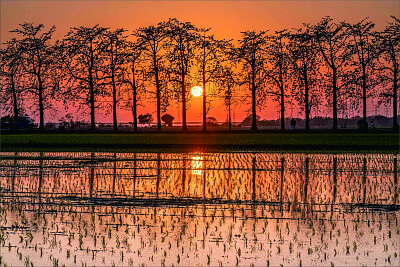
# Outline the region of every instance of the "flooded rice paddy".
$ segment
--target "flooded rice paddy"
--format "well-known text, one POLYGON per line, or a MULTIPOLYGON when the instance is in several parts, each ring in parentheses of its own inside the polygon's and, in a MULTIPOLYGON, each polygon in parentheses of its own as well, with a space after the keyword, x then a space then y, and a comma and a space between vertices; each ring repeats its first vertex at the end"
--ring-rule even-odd
POLYGON ((280 153, 69 153, 0 153, 0 256, 1 266, 228 266, 254 266, 322 265, 326 266, 361 265, 376 266, 388 265, 399 266, 400 234, 399 165, 397 156, 389 154, 318 154, 280 153))

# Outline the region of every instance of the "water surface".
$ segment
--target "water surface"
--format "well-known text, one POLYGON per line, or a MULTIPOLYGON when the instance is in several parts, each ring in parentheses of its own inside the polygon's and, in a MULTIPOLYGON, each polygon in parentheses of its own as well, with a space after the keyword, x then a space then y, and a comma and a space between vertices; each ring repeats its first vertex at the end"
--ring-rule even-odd
POLYGON ((399 265, 400 233, 399 167, 398 156, 387 154, 336 154, 262 153, 48 153, 3 153, 1 155, 0 172, 1 203, 0 208, 0 250, 1 262, 11 266, 31 265, 38 266, 95 266, 180 265, 184 266, 281 265, 399 265))

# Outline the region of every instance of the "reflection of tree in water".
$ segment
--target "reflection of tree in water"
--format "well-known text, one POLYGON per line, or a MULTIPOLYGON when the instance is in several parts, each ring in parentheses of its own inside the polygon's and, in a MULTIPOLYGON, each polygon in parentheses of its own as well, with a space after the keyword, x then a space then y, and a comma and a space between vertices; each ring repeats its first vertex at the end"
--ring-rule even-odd
POLYGON ((334 204, 336 203, 337 187, 337 159, 335 155, 333 158, 333 199, 332 204, 334 204))
POLYGON ((3 187, 15 192, 25 191, 37 194, 50 194, 55 197, 60 196, 74 196, 96 198, 146 199, 151 198, 198 198, 228 201, 243 201, 284 203, 333 204, 341 203, 382 204, 399 204, 398 189, 397 158, 391 155, 380 155, 344 154, 334 155, 320 154, 238 153, 69 153, 47 153, 8 154, 8 160, 2 160, 1 171, 4 177, 1 181, 3 187))
MULTIPOLYGON (((202 173, 203 187, 203 197, 205 200, 206 196, 206 172, 207 174, 206 164, 207 160, 206 162, 206 157, 204 157, 204 169, 202 173)), ((228 178, 229 180, 229 177, 228 178)))
POLYGON ((90 173, 89 184, 90 185, 89 194, 90 198, 92 198, 93 194, 93 190, 95 174, 94 164, 95 154, 96 153, 92 152, 91 155, 90 173))
POLYGON ((305 162, 305 168, 304 166, 305 174, 304 188, 303 199, 303 203, 306 204, 307 204, 308 189, 309 179, 309 159, 306 155, 305 162))
POLYGON ((397 156, 395 156, 394 159, 393 165, 394 183, 395 187, 394 188, 394 199, 393 203, 398 203, 399 191, 398 175, 397 160, 397 156))
POLYGON ((113 158, 114 156, 113 167, 113 174, 112 189, 112 196, 115 196, 115 184, 117 176, 116 161, 117 157, 116 159, 116 153, 114 153, 113 158))
POLYGON ((159 153, 157 153, 157 172, 156 189, 156 196, 158 199, 159 191, 159 187, 161 172, 161 154, 159 153))
POLYGON ((15 190, 15 181, 17 170, 17 159, 18 153, 16 152, 14 153, 14 157, 13 164, 14 162, 12 169, 12 176, 11 187, 11 191, 14 192, 15 190))
POLYGON ((133 156, 133 198, 135 198, 136 186, 137 169, 137 164, 136 153, 134 153, 133 156))
POLYGON ((362 173, 362 185, 363 191, 362 204, 365 204, 366 202, 366 190, 367 170, 367 158, 365 157, 363 158, 362 173))
POLYGON ((43 152, 40 152, 39 159, 38 179, 38 189, 37 191, 38 201, 40 205, 42 201, 42 196, 43 178, 43 152))
POLYGON ((181 196, 186 196, 185 193, 186 177, 186 168, 187 160, 187 156, 185 153, 182 157, 182 178, 181 182, 182 190, 181 196))

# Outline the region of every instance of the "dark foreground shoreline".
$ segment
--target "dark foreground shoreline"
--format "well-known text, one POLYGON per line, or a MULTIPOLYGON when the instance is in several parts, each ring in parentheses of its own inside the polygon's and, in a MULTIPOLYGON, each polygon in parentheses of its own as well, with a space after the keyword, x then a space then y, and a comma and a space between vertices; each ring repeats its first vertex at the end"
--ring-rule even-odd
POLYGON ((233 134, 225 133, 190 133, 186 134, 178 133, 151 133, 125 134, 101 133, 76 133, 72 134, 62 133, 35 133, 31 134, 1 134, 1 151, 122 151, 142 150, 151 151, 202 151, 206 152, 221 151, 280 151, 303 152, 376 152, 399 153, 399 134, 391 133, 237 133, 233 134))

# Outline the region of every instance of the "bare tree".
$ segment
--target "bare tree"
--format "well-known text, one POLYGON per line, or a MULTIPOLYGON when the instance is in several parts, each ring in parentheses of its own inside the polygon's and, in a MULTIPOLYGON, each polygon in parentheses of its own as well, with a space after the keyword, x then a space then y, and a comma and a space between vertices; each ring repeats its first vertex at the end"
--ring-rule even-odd
POLYGON ((312 28, 319 52, 322 56, 326 65, 330 69, 331 79, 332 106, 333 114, 333 130, 337 132, 337 104, 338 92, 340 85, 338 84, 342 69, 349 55, 349 51, 347 47, 348 39, 348 35, 345 29, 345 25, 343 22, 339 23, 334 23, 330 17, 324 17, 318 24, 313 26, 312 28))
POLYGON ((15 123, 18 123, 18 118, 22 108, 22 99, 23 87, 21 84, 23 81, 23 75, 21 59, 21 50, 19 49, 17 40, 13 39, 5 43, 5 48, 0 50, 0 86, 1 98, 0 100, 3 108, 8 111, 12 111, 15 123))
POLYGON ((393 131, 398 132, 399 127, 398 124, 398 114, 397 116, 398 108, 398 94, 400 71, 400 21, 397 17, 392 16, 393 21, 389 23, 383 31, 377 36, 380 55, 382 60, 379 69, 380 78, 383 85, 385 89, 382 95, 384 99, 389 101, 392 100, 393 112, 393 131))
POLYGON ((251 104, 252 122, 251 131, 257 131, 257 118, 256 111, 257 101, 257 97, 261 92, 262 86, 265 81, 265 73, 263 73, 266 56, 266 51, 265 51, 267 42, 266 31, 255 32, 257 31, 246 31, 242 33, 242 37, 239 41, 239 46, 235 50, 235 55, 242 65, 242 70, 244 79, 243 84, 248 84, 251 92, 252 106, 251 104))
POLYGON ((112 93, 113 127, 114 131, 118 131, 117 115, 118 97, 120 93, 120 87, 123 83, 124 68, 126 61, 126 53, 127 43, 126 38, 128 37, 124 34, 125 30, 121 28, 114 31, 109 31, 109 30, 105 32, 105 46, 106 64, 105 68, 106 74, 106 78, 111 80, 112 93))
POLYGON ((365 19, 355 24, 346 24, 350 36, 349 45, 349 49, 352 55, 350 64, 354 67, 354 85, 362 88, 362 94, 361 94, 363 110, 363 129, 368 130, 367 115, 367 99, 369 91, 374 87, 375 81, 373 75, 373 70, 374 70, 377 57, 377 52, 374 35, 376 34, 373 31, 375 24, 365 19))
POLYGON ((206 87, 208 83, 214 81, 218 73, 221 69, 221 63, 224 59, 224 51, 230 44, 224 40, 219 40, 215 39, 213 35, 208 35, 207 33, 210 29, 201 29, 200 32, 201 33, 198 37, 198 46, 201 47, 201 51, 199 51, 197 60, 199 72, 198 73, 200 77, 202 83, 203 93, 203 131, 206 131, 206 126, 207 114, 208 110, 207 105, 207 95, 209 92, 206 87))
POLYGON ((291 74, 294 86, 293 94, 299 103, 303 105, 305 114, 305 130, 310 131, 310 115, 311 107, 318 104, 318 100, 321 96, 317 92, 317 84, 318 80, 320 63, 317 54, 318 53, 315 40, 310 33, 308 25, 305 25, 305 27, 294 31, 289 37, 290 41, 289 47, 291 64, 290 68, 291 70, 291 74))
POLYGON ((217 85, 221 88, 220 91, 223 97, 225 106, 227 107, 228 115, 228 128, 230 132, 232 129, 232 117, 231 115, 232 107, 238 103, 238 100, 236 96, 238 88, 240 84, 237 72, 233 62, 228 62, 230 66, 226 66, 222 68, 222 70, 218 72, 217 80, 216 81, 217 85))
POLYGON ((53 26, 46 32, 41 32, 45 25, 41 24, 36 26, 31 23, 24 23, 19 26, 21 27, 11 31, 23 37, 22 39, 16 40, 18 49, 20 49, 22 66, 24 71, 30 76, 30 79, 26 80, 26 91, 38 98, 39 118, 40 122, 39 129, 44 129, 44 110, 49 107, 53 96, 59 85, 55 71, 54 51, 53 46, 49 43, 55 30, 55 26, 53 26))
POLYGON ((60 57, 66 70, 70 76, 69 81, 71 85, 67 93, 70 98, 79 100, 84 105, 88 105, 90 109, 91 130, 95 130, 95 123, 96 97, 105 95, 105 83, 103 75, 104 67, 104 42, 105 34, 107 29, 96 25, 92 27, 86 27, 72 28, 67 34, 62 42, 58 46, 60 53, 60 57))
POLYGON ((198 29, 189 22, 181 22, 174 18, 169 20, 166 24, 167 28, 168 40, 166 43, 167 58, 169 63, 169 70, 170 80, 174 88, 178 89, 176 92, 176 96, 181 98, 182 108, 182 130, 183 132, 187 131, 186 111, 187 97, 188 92, 187 88, 191 85, 190 80, 191 76, 190 76, 196 53, 196 41, 198 37, 197 33, 198 29))
POLYGON ((275 34, 271 35, 267 37, 267 49, 268 65, 266 65, 265 70, 267 80, 272 86, 271 90, 268 93, 276 97, 280 105, 281 129, 283 132, 285 129, 285 90, 288 86, 288 81, 290 77, 289 72, 289 60, 287 48, 287 44, 286 40, 288 35, 286 29, 281 31, 276 31, 275 34))
POLYGON ((139 30, 134 31, 134 35, 138 38, 138 42, 143 44, 143 57, 151 62, 151 70, 150 74, 154 79, 154 83, 156 87, 157 117, 157 127, 158 131, 161 131, 161 112, 162 82, 160 79, 161 73, 163 69, 163 58, 162 51, 164 43, 166 36, 166 26, 163 22, 154 26, 150 26, 137 29, 139 30))
POLYGON ((125 82, 128 86, 126 93, 128 93, 128 100, 125 106, 131 110, 133 118, 133 123, 134 131, 137 132, 138 128, 138 118, 137 112, 139 93, 139 89, 143 89, 144 73, 144 63, 141 62, 143 51, 143 43, 137 42, 132 42, 128 41, 127 50, 126 48, 125 55, 128 62, 127 70, 125 72, 125 82))

